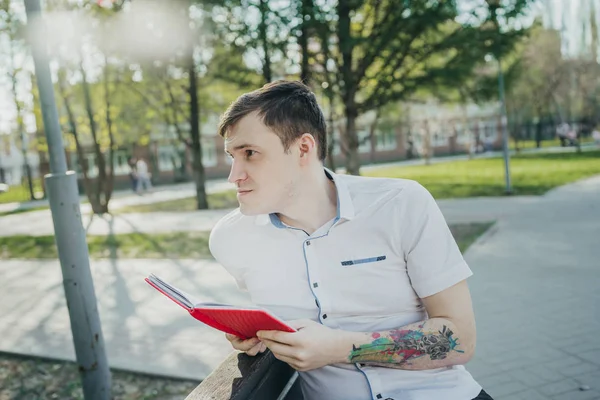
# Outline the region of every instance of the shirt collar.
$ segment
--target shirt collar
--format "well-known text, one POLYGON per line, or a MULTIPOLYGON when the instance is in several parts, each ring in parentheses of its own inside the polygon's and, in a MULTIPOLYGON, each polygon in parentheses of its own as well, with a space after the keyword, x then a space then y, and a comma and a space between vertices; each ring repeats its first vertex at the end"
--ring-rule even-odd
MULTIPOLYGON (((324 168, 324 172, 327 176, 330 179, 334 182, 337 194, 337 206, 336 221, 341 219, 350 220, 355 216, 355 211, 352 199, 348 188, 342 176, 336 174, 328 168, 324 168)), ((271 222, 275 227, 282 228, 286 227, 275 213, 269 214, 262 214, 255 217, 256 225, 265 225, 271 222)))

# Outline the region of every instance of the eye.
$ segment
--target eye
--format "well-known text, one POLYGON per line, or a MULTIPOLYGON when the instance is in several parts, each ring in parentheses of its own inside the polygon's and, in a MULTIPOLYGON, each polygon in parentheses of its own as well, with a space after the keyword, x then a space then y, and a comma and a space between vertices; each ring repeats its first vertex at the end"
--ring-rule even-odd
POLYGON ((256 154, 256 151, 254 150, 247 149, 249 150, 245 150, 245 154, 246 158, 249 158, 256 154))

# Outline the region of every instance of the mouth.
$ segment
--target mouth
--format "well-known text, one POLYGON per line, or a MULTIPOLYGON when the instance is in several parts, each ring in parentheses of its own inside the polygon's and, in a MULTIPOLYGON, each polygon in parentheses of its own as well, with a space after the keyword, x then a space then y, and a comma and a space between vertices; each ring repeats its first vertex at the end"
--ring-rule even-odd
POLYGON ((244 190, 238 189, 237 194, 239 196, 243 196, 248 194, 252 192, 252 190, 244 190))

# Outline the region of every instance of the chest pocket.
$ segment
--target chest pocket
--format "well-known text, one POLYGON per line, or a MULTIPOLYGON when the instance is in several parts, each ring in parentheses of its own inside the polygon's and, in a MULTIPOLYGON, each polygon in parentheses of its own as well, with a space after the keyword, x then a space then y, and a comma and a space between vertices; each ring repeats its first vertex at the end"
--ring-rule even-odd
POLYGON ((353 259, 341 261, 341 265, 345 267, 347 266, 351 266, 360 264, 375 263, 383 261, 387 259, 387 255, 380 255, 378 256, 370 257, 353 259))

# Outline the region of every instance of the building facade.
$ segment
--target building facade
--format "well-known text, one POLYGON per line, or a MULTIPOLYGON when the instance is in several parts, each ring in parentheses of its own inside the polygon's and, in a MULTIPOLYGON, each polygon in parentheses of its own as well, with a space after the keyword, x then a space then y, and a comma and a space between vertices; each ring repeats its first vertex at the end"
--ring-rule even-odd
MULTIPOLYGON (((399 121, 373 129, 375 113, 366 113, 357 120, 357 133, 359 140, 359 156, 363 165, 377 163, 399 161, 411 158, 422 158, 499 149, 502 145, 501 122, 497 107, 469 105, 465 107, 426 103, 405 105, 399 121)), ((124 189, 130 187, 131 159, 141 157, 147 162, 151 170, 153 184, 161 185, 192 180, 192 155, 188 147, 179 140, 175 126, 156 125, 151 133, 149 143, 124 146, 116 150, 114 156, 115 189, 124 189)), ((207 179, 226 178, 232 162, 224 152, 224 140, 217 135, 218 116, 214 116, 203 123, 201 127, 202 158, 207 179)), ((332 155, 335 167, 343 167, 345 163, 343 132, 343 121, 334 123, 332 155)), ((94 151, 85 151, 85 163, 90 177, 95 178, 98 173, 94 151)), ((69 167, 78 172, 81 180, 82 176, 76 152, 67 152, 69 167)), ((188 126, 183 125, 178 128, 187 136, 188 126)))

